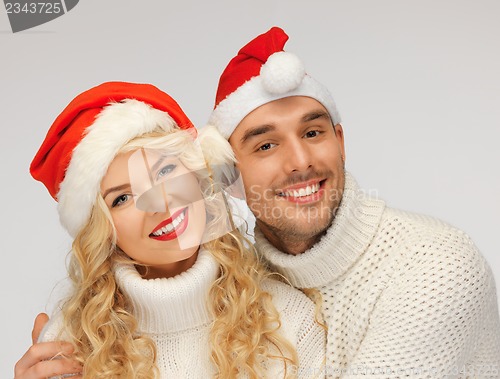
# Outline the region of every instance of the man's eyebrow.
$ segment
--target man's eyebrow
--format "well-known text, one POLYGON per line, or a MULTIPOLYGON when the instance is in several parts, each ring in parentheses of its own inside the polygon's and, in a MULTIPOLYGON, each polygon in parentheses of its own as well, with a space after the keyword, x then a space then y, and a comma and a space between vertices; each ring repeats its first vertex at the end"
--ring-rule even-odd
POLYGON ((304 122, 309 122, 317 119, 321 119, 325 118, 326 119, 331 120, 330 116, 326 111, 320 110, 316 110, 318 111, 313 111, 306 114, 302 117, 301 121, 304 122))
POLYGON ((128 183, 117 186, 113 187, 112 187, 106 190, 103 195, 103 199, 104 199, 112 192, 114 192, 126 189, 131 187, 129 183, 128 183))
POLYGON ((247 140, 256 136, 267 133, 276 129, 274 125, 273 125, 265 124, 267 125, 263 125, 253 128, 252 128, 246 131, 240 140, 241 145, 247 141, 247 140))

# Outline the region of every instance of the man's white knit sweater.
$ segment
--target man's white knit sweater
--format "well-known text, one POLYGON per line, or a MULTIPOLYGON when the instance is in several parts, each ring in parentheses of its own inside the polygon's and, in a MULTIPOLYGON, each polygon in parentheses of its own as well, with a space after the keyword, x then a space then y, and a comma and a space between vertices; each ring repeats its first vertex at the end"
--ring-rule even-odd
POLYGON ((283 274, 296 288, 317 288, 322 294, 323 315, 328 326, 327 349, 327 373, 332 377, 356 378, 366 376, 381 378, 396 377, 427 378, 461 377, 480 378, 500 378, 500 327, 494 280, 490 268, 466 234, 436 219, 389 208, 381 201, 368 198, 358 187, 352 176, 346 173, 345 190, 342 201, 333 223, 322 239, 306 252, 296 256, 286 254, 274 248, 256 227, 256 247, 273 268, 283 274))
MULTIPOLYGON (((135 314, 139 322, 140 331, 149 335, 157 345, 157 364, 162 378, 189 378, 206 379, 214 376, 214 367, 210 360, 209 333, 213 320, 207 309, 208 290, 219 274, 218 266, 211 254, 205 251, 201 251, 196 262, 189 270, 172 278, 144 280, 132 265, 118 265, 115 270, 115 276, 120 287, 133 303, 135 314)), ((281 332, 297 349, 300 367, 304 378, 312 377, 309 373, 316 371, 324 365, 325 347, 326 342, 323 328, 316 322, 314 304, 301 292, 283 283, 273 280, 267 280, 262 287, 273 296, 273 302, 280 313, 282 323, 281 332)), ((59 314, 53 317, 42 333, 40 341, 50 341, 58 339, 58 333, 61 327, 61 319, 59 314)), ((271 360, 268 366, 267 378, 283 378, 283 365, 276 360, 271 360)))

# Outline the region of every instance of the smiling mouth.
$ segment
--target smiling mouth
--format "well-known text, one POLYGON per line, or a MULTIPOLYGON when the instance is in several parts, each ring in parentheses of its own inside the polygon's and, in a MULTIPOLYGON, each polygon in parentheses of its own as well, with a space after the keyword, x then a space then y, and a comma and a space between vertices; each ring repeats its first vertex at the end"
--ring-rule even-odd
POLYGON ((149 236, 156 239, 170 237, 169 239, 175 238, 183 232, 186 226, 187 220, 187 207, 178 211, 170 218, 161 223, 157 227, 149 236))
POLYGON ((281 190, 277 192, 277 196, 296 199, 300 199, 318 193, 321 187, 325 180, 323 180, 318 182, 309 184, 306 186, 299 188, 293 188, 281 190))

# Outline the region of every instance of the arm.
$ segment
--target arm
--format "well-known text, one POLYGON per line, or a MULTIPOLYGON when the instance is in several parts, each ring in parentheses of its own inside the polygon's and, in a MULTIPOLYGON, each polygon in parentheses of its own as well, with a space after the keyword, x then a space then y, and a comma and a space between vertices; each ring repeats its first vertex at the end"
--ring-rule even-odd
POLYGON ((405 250, 395 268, 370 317, 369 328, 344 378, 356 378, 366 376, 381 378, 393 378, 408 375, 413 378, 468 377, 497 378, 500 355, 500 327, 494 282, 491 271, 484 259, 466 235, 458 232, 442 231, 425 240, 421 240, 405 250))
MULTIPOLYGON (((74 350, 70 343, 59 341, 38 343, 37 341, 42 330, 49 320, 48 316, 42 313, 36 317, 32 333, 32 338, 33 344, 16 364, 14 371, 15 375, 14 379, 41 379, 59 375, 80 373, 82 369, 81 365, 70 357, 74 350)), ((77 379, 82 377, 80 374, 71 377, 77 379)))

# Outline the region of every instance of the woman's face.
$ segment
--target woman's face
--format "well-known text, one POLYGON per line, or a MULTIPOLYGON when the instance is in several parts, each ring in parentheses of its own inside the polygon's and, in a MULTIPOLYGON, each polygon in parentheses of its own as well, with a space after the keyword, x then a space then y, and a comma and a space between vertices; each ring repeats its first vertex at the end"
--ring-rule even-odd
POLYGON ((110 211, 117 234, 117 244, 126 255, 140 263, 150 267, 142 273, 145 278, 171 277, 185 271, 194 264, 205 228, 206 216, 204 203, 196 176, 185 167, 177 157, 162 155, 143 149, 118 155, 112 162, 101 183, 101 193, 110 211))

